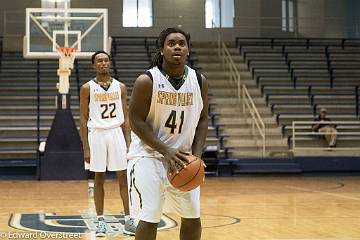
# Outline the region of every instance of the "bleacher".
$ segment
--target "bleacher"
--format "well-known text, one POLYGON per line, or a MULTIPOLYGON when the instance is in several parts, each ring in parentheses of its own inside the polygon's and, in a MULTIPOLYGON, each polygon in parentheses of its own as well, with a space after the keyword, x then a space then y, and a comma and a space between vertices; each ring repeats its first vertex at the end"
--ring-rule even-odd
MULTIPOLYGON (((293 121, 311 121, 319 114, 319 109, 324 107, 328 109, 328 117, 335 121, 359 121, 360 49, 360 39, 325 39, 263 38, 259 39, 253 38, 236 38, 236 44, 241 55, 251 71, 252 75, 276 118, 278 125, 282 127, 283 135, 288 137, 290 148, 292 135, 291 126, 293 121)), ((360 145, 360 136, 339 136, 338 146, 360 145)), ((302 136, 298 143, 304 146, 323 145, 324 143, 314 136, 302 136)), ((359 126, 338 125, 338 131, 359 131, 359 126)), ((301 127, 300 131, 311 131, 311 126, 301 127)))
MULTIPOLYGON (((26 168, 25 173, 30 174, 36 174, 38 163, 38 146, 41 141, 45 141, 49 131, 56 108, 55 106, 56 86, 58 79, 56 71, 59 62, 52 60, 33 60, 23 59, 21 52, 3 52, 1 61, 0 76, 0 117, 1 121, 0 126, 0 167, 6 167, 6 172, 11 172, 12 168, 26 168)), ((72 99, 73 103, 78 101, 77 95, 75 90, 76 82, 74 74, 71 78, 72 99)), ((78 107, 73 106, 74 114, 78 113, 78 107)))
MULTIPOLYGON (((57 93, 56 84, 58 80, 57 72, 58 60, 44 60, 24 59, 21 52, 1 52, 0 65, 0 159, 0 169, 4 170, 24 168, 27 174, 36 174, 39 164, 39 158, 38 147, 40 142, 46 141, 56 109, 55 102, 55 97, 57 93)), ((156 48, 156 37, 136 37, 132 38, 114 37, 111 54, 113 60, 112 75, 125 83, 128 88, 128 97, 130 97, 134 81, 138 75, 145 71, 149 65, 156 48)), ((92 68, 91 61, 78 59, 74 64, 74 68, 70 77, 71 107, 77 125, 79 125, 79 90, 81 85, 95 76, 95 72, 92 68)), ((211 125, 211 120, 209 120, 209 135, 206 146, 220 146, 220 139, 217 134, 216 128, 211 125)), ((196 69, 194 57, 190 57, 189 64, 196 69)), ((195 52, 191 52, 191 56, 195 56, 195 52)), ((209 157, 210 161, 215 159, 209 157)), ((216 147, 215 155, 218 149, 216 147)))

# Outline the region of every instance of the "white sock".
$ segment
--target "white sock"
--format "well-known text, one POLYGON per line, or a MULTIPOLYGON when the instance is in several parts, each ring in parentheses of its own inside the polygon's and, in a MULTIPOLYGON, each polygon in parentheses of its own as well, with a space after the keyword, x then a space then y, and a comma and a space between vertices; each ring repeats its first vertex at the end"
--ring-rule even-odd
POLYGON ((104 215, 101 215, 97 216, 97 218, 98 220, 103 219, 104 219, 104 215))
POLYGON ((89 180, 88 185, 88 187, 90 187, 94 188, 94 182, 89 180))
POLYGON ((124 218, 125 222, 129 221, 130 219, 130 215, 125 215, 124 218))

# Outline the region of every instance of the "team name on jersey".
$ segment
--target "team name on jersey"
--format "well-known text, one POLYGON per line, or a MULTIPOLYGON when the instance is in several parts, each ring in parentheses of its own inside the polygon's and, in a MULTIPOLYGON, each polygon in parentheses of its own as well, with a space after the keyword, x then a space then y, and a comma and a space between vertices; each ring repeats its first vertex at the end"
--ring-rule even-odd
POLYGON ((162 91, 158 91, 157 98, 157 103, 163 104, 163 105, 182 106, 188 106, 193 105, 193 93, 191 92, 182 93, 178 93, 162 91))
POLYGON ((95 98, 95 101, 105 101, 118 100, 119 98, 119 92, 113 92, 111 93, 96 93, 94 94, 95 98))

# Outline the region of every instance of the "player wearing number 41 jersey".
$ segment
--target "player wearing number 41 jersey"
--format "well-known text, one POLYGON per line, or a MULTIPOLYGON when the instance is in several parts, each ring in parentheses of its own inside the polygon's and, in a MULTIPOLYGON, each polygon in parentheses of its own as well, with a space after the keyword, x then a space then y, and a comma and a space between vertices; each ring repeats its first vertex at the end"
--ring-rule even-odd
MULTIPOLYGON (((156 135, 166 144, 179 149, 184 152, 192 152, 192 145, 196 129, 193 125, 199 121, 200 115, 203 108, 203 104, 200 86, 198 80, 199 76, 194 70, 185 65, 184 70, 183 83, 179 89, 171 84, 166 73, 158 67, 154 67, 147 71, 146 75, 152 79, 153 85, 151 105, 149 111, 146 122, 150 125, 156 135)), ((135 135, 132 136, 133 144, 131 144, 129 155, 131 158, 148 156, 149 157, 161 157, 160 153, 155 150, 144 143, 135 135)))
POLYGON ((125 213, 125 228, 132 224, 129 215, 127 183, 126 173, 127 165, 127 158, 126 160, 127 149, 130 143, 130 130, 126 105, 127 90, 125 85, 110 76, 110 57, 106 52, 98 51, 92 57, 92 62, 93 66, 96 71, 96 78, 91 80, 82 86, 80 94, 80 129, 83 146, 85 164, 85 168, 89 168, 95 175, 94 197, 96 210, 98 217, 98 221, 97 236, 106 236, 107 230, 107 226, 104 217, 104 183, 106 170, 117 172, 119 183, 121 196, 125 213))
POLYGON ((156 236, 156 230, 163 211, 163 207, 167 206, 181 217, 180 240, 199 240, 201 236, 200 205, 200 187, 188 192, 182 192, 171 185, 167 178, 167 170, 174 172, 187 164, 186 154, 192 154, 200 158, 206 138, 208 123, 208 101, 207 94, 208 88, 206 79, 185 64, 189 53, 189 40, 190 36, 180 29, 174 28, 168 28, 161 32, 158 40, 159 48, 148 71, 137 78, 135 82, 130 103, 129 116, 133 134, 128 156, 129 156, 128 173, 130 208, 131 215, 139 220, 136 231, 135 240, 154 240, 156 236))

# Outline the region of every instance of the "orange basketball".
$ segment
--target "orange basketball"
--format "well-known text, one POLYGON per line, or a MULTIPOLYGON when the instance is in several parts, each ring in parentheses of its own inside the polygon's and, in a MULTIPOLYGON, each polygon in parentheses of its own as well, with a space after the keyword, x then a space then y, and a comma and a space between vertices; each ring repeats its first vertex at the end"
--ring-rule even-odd
POLYGON ((179 172, 179 173, 170 174, 169 170, 168 173, 168 178, 170 183, 176 188, 182 191, 189 191, 194 189, 199 186, 204 182, 205 176, 204 166, 203 165, 201 159, 200 159, 193 155, 188 155, 187 158, 189 162, 186 167, 187 168, 182 168, 179 172))

